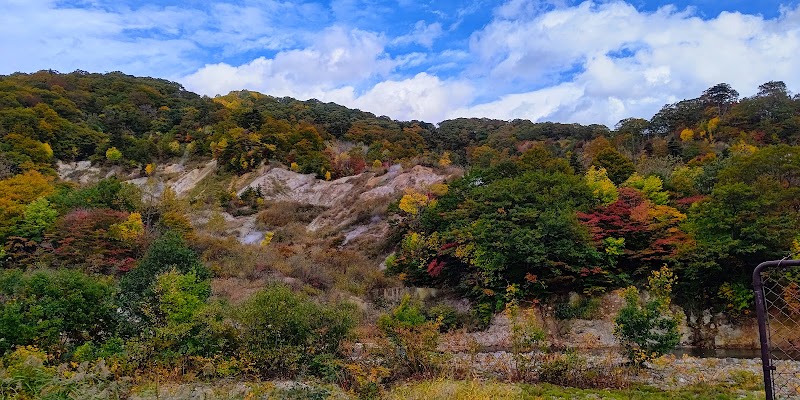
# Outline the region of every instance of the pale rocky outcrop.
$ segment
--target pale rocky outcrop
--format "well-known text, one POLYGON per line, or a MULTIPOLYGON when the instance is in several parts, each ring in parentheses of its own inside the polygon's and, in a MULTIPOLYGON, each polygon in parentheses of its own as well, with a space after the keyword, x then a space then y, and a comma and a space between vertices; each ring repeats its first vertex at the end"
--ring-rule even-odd
POLYGON ((407 171, 398 168, 394 170, 391 169, 387 174, 370 178, 364 186, 367 190, 360 194, 361 200, 366 200, 397 195, 408 189, 423 190, 429 186, 436 183, 441 183, 445 177, 436 173, 430 168, 418 165, 407 171))
POLYGON ((330 181, 320 180, 311 174, 302 174, 281 168, 272 168, 256 178, 249 184, 240 190, 237 194, 242 194, 246 189, 260 187, 265 198, 269 200, 283 200, 325 207, 330 207, 341 203, 355 188, 352 182, 359 176, 352 176, 330 181))
POLYGON ((103 176, 102 170, 98 167, 93 167, 90 161, 66 162, 59 161, 57 163, 57 171, 59 178, 76 182, 83 184, 88 184, 100 180, 103 176))
POLYGON ((186 172, 182 165, 180 168, 173 167, 166 170, 165 173, 177 173, 181 175, 171 184, 172 189, 179 195, 185 194, 192 190, 198 183, 207 177, 217 169, 217 160, 211 160, 202 167, 186 172))
POLYGON ((260 187, 265 199, 275 201, 287 201, 323 207, 327 209, 308 225, 308 231, 317 231, 327 228, 342 231, 345 236, 343 244, 347 244, 362 236, 383 237, 389 230, 384 218, 373 216, 365 219, 360 213, 358 204, 371 203, 373 208, 383 202, 387 204, 409 189, 423 191, 432 184, 444 182, 449 176, 437 172, 430 168, 418 165, 405 171, 400 165, 394 165, 384 174, 376 176, 372 171, 331 181, 317 179, 313 174, 302 174, 282 168, 264 168, 238 191, 239 195, 249 188, 260 187))
MULTIPOLYGON (((614 327, 614 319, 624 304, 621 296, 622 288, 603 295, 600 299, 600 308, 596 314, 598 319, 586 320, 582 319, 562 320, 555 318, 553 307, 545 304, 538 307, 536 313, 539 325, 544 329, 549 341, 557 345, 581 349, 600 349, 617 347, 619 343, 613 333, 614 327)), ((673 310, 683 317, 680 325, 681 341, 679 346, 724 349, 759 349, 758 327, 754 317, 731 322, 723 313, 714 314, 707 310, 698 316, 688 315, 679 307, 673 305, 673 310)), ((506 314, 500 313, 494 317, 489 327, 483 331, 470 333, 475 342, 483 348, 496 349, 507 349, 510 342, 510 323, 506 314)), ((781 330, 780 337, 796 337, 800 331, 797 327, 786 327, 781 325, 773 328, 781 330)))
POLYGON ((396 196, 408 189, 423 190, 432 184, 443 182, 447 177, 436 172, 430 168, 418 165, 405 172, 399 164, 391 167, 386 174, 376 176, 371 172, 366 172, 359 175, 350 176, 331 181, 317 179, 313 174, 302 174, 281 168, 272 168, 255 178, 238 192, 240 194, 250 187, 254 188, 260 186, 265 198, 269 200, 285 200, 325 207, 333 207, 341 205, 343 201, 356 196, 361 200, 369 200, 396 196))

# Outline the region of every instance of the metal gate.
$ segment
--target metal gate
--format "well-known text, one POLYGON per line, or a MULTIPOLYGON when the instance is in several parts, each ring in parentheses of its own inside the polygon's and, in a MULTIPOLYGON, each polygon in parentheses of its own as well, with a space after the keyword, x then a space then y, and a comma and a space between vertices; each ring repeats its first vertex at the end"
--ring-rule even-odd
POLYGON ((766 400, 795 398, 800 400, 800 363, 796 362, 800 359, 800 260, 779 260, 761 263, 754 271, 753 278, 757 316, 758 320, 766 400))

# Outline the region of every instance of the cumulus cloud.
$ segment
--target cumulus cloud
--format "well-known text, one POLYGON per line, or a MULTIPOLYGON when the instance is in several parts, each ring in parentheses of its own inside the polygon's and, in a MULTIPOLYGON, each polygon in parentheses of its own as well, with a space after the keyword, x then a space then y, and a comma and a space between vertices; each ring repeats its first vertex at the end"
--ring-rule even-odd
MULTIPOLYGON (((407 79, 381 81, 360 93, 353 85, 360 79, 350 79, 351 84, 339 85, 345 81, 335 70, 327 71, 326 66, 331 65, 330 61, 361 70, 348 72, 353 76, 357 74, 367 75, 386 73, 388 60, 366 57, 369 62, 362 64, 350 62, 355 58, 364 58, 364 54, 353 56, 350 52, 360 47, 356 45, 347 49, 325 53, 310 49, 294 52, 289 55, 278 54, 275 59, 260 58, 237 68, 226 64, 210 65, 183 79, 188 89, 211 95, 220 94, 244 88, 257 90, 277 96, 290 96, 302 99, 316 98, 322 101, 330 101, 403 120, 418 119, 428 121, 442 121, 454 107, 466 107, 473 99, 474 89, 467 82, 444 80, 424 72, 407 79)), ((374 57, 378 52, 371 52, 374 57)))
POLYGON ((260 57, 241 66, 234 66, 224 63, 207 65, 182 79, 188 89, 211 95, 227 93, 232 90, 247 89, 263 91, 276 96, 294 96, 305 98, 331 90, 339 89, 344 86, 357 85, 376 76, 383 76, 389 73, 394 63, 384 52, 384 39, 376 34, 355 29, 349 30, 339 27, 333 27, 319 33, 310 47, 281 51, 272 58, 260 57))
POLYGON ((144 9, 123 14, 100 9, 58 7, 54 1, 37 0, 33 1, 15 1, 0 3, 0 46, 3 50, 2 72, 33 71, 40 69, 56 69, 67 70, 94 68, 107 71, 125 69, 128 73, 154 74, 153 68, 159 68, 163 71, 175 71, 181 63, 183 57, 195 50, 196 45, 186 38, 169 35, 199 17, 192 10, 179 10, 174 8, 144 9), (141 36, 122 40, 130 32, 140 32, 141 36), (157 34, 168 35, 159 39, 153 37, 157 34))
POLYGON ((432 47, 435 40, 442 36, 443 30, 441 23, 434 23, 428 24, 424 21, 421 20, 416 23, 412 32, 407 35, 401 36, 393 40, 393 44, 403 44, 416 43, 430 49, 432 47))
POLYGON ((759 84, 772 80, 784 80, 790 89, 800 90, 800 7, 784 7, 777 18, 726 12, 707 19, 695 10, 665 6, 655 12, 643 12, 630 2, 616 0, 576 3, 570 0, 509 0, 489 11, 488 0, 472 0, 450 14, 429 9, 437 2, 424 3, 426 21, 419 14, 393 15, 395 2, 380 0, 334 0, 330 1, 242 0, 173 6, 146 2, 135 8, 113 1, 6 0, 0 3, 0 46, 3 50, 0 73, 44 69, 106 71, 114 70, 178 80, 190 89, 213 96, 245 88, 273 95, 332 101, 401 119, 422 119, 438 122, 444 118, 466 116, 613 124, 626 117, 651 117, 663 104, 694 97, 718 82, 727 82, 744 95, 756 93, 759 84))
POLYGON ((108 71, 119 70, 132 74, 175 78, 197 70, 209 53, 230 56, 253 50, 281 50, 295 46, 312 37, 296 27, 326 21, 326 16, 320 4, 269 0, 245 1, 243 5, 220 2, 199 8, 145 4, 132 9, 122 2, 99 0, 88 2, 65 2, 53 0, 7 0, 0 3, 0 46, 3 50, 3 60, 0 64, 0 73, 36 71, 40 69, 108 71))
MULTIPOLYGON (((569 8, 557 1, 511 0, 495 10, 492 22, 472 34, 467 50, 451 49, 438 54, 411 53, 389 57, 385 45, 415 42, 425 45, 433 24, 418 22, 412 34, 391 40, 363 31, 328 30, 309 48, 280 52, 272 59, 261 58, 237 67, 224 64, 209 65, 184 79, 187 85, 210 95, 248 87, 274 94, 336 101, 396 118, 439 120, 464 116, 614 124, 625 117, 650 117, 664 104, 699 95, 705 89, 719 82, 728 82, 743 93, 754 92, 759 84, 771 80, 783 80, 792 88, 800 84, 800 77, 795 72, 800 65, 800 9, 785 9, 779 18, 769 20, 760 16, 726 13, 704 21, 691 11, 667 6, 653 12, 643 12, 622 1, 600 3, 586 2, 569 8), (426 73, 402 79, 402 68, 431 64, 426 73), (454 76, 444 79, 437 75, 455 72, 454 76)), ((433 36, 442 34, 438 26, 433 36)))
POLYGON ((466 107, 458 108, 449 112, 448 117, 453 118, 468 116, 475 117, 485 117, 505 120, 522 119, 540 120, 555 113, 567 103, 574 103, 580 100, 584 93, 582 89, 573 84, 568 83, 532 92, 507 95, 493 102, 466 107))
POLYGON ((456 81, 444 81, 435 76, 424 73, 420 73, 412 78, 381 82, 362 95, 351 99, 341 99, 349 105, 406 120, 441 121, 445 119, 453 108, 465 106, 473 100, 474 88, 466 82, 456 81))
MULTIPOLYGON (((499 94, 497 100, 459 111, 471 115, 486 113, 499 118, 526 117, 536 119, 554 119, 572 122, 599 122, 612 125, 620 119, 632 116, 649 117, 665 103, 697 96, 705 89, 719 82, 727 82, 744 93, 755 91, 758 85, 770 80, 784 80, 791 88, 800 85, 800 75, 795 74, 800 64, 800 9, 784 9, 780 18, 770 20, 757 16, 734 13, 723 13, 709 21, 698 18, 689 11, 666 7, 652 13, 640 12, 630 4, 618 1, 598 4, 590 2, 517 18, 509 13, 499 12, 493 22, 472 36, 469 49, 480 60, 478 66, 489 65, 483 72, 488 87, 506 88, 509 81, 520 87, 531 86, 533 90, 519 92, 515 95, 499 94), (571 75, 563 84, 565 72, 571 75), (527 117, 522 110, 531 110, 527 117)), ((513 0, 504 7, 523 2, 513 0)))

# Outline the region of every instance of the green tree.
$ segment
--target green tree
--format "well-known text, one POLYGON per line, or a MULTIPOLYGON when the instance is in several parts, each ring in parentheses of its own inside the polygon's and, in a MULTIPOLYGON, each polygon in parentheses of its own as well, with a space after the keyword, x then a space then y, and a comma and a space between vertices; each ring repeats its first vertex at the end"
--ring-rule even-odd
POLYGON ((469 297, 485 305, 488 310, 501 310, 505 305, 508 285, 519 285, 519 296, 540 295, 579 287, 583 289, 606 284, 603 258, 592 245, 587 231, 576 218, 576 211, 589 209, 596 201, 582 176, 575 176, 565 160, 539 154, 526 158, 525 162, 499 165, 486 171, 473 171, 450 185, 450 190, 435 203, 423 209, 420 216, 420 231, 407 233, 391 271, 402 272, 409 282, 417 284, 443 284, 457 286, 469 297))
POLYGON ((625 305, 616 316, 614 333, 625 351, 626 355, 631 362, 638 365, 661 356, 679 344, 680 340, 680 334, 678 328, 680 321, 679 316, 670 310, 672 287, 676 280, 674 274, 666 266, 657 271, 653 271, 648 280, 649 299, 643 302, 640 298, 639 291, 633 286, 626 289, 623 295, 625 305))
POLYGON ((655 204, 662 205, 667 204, 669 197, 668 193, 663 190, 663 184, 662 179, 655 175, 651 175, 644 177, 634 172, 622 185, 634 188, 640 191, 651 201, 655 204))
POLYGON ((58 217, 58 211, 52 208, 50 202, 45 198, 39 198, 25 206, 23 219, 18 223, 15 234, 18 236, 38 242, 42 241, 44 233, 54 225, 58 217))
POLYGON ((327 359, 340 357, 340 343, 350 335, 355 324, 354 307, 344 304, 336 306, 320 304, 281 285, 272 285, 257 293, 238 309, 235 315, 242 343, 242 357, 252 362, 256 369, 264 375, 272 377, 276 376, 291 377, 303 371, 313 372, 314 367, 319 365, 327 359))
POLYGON ((779 259, 789 252, 798 230, 798 214, 793 205, 798 197, 798 188, 785 189, 778 182, 763 180, 752 186, 742 183, 726 183, 717 185, 708 199, 695 204, 689 211, 685 228, 696 243, 696 247, 685 253, 681 275, 687 277, 685 285, 689 285, 682 292, 691 293, 690 301, 702 301, 697 307, 707 307, 705 302, 715 298, 720 284, 724 282, 748 282, 755 266, 764 260, 779 259))
POLYGON ((586 183, 591 190, 594 196, 604 205, 610 204, 616 201, 618 197, 618 193, 617 188, 612 181, 608 178, 607 171, 603 167, 598 168, 592 165, 587 171, 585 177, 586 183))
POLYGON ((607 147, 599 152, 592 162, 594 166, 605 168, 609 177, 614 183, 618 185, 625 181, 635 170, 635 166, 631 160, 621 154, 613 148, 607 147))
POLYGON ((142 208, 142 191, 135 185, 128 183, 124 183, 115 177, 103 179, 94 184, 81 188, 77 188, 73 185, 63 184, 58 187, 56 192, 49 196, 49 200, 60 213, 66 213, 76 208, 105 208, 114 210, 132 212, 142 208))
POLYGON ((116 288, 111 278, 99 278, 68 270, 25 272, 18 270, 5 270, 0 272, 0 354, 4 353, 15 346, 24 345, 34 345, 46 350, 50 354, 58 356, 64 355, 79 345, 87 341, 102 341, 116 334, 117 318, 115 296, 116 288))
POLYGON ((194 274, 195 279, 204 280, 211 278, 211 274, 207 267, 201 263, 199 258, 186 244, 181 236, 172 232, 167 232, 153 242, 147 250, 144 256, 135 267, 122 277, 120 284, 122 303, 127 313, 134 317, 134 322, 145 323, 151 322, 152 314, 148 314, 148 309, 152 309, 156 300, 155 285, 158 275, 174 270, 182 274, 194 274))
POLYGON ((226 321, 226 314, 220 304, 206 303, 211 293, 210 280, 200 279, 194 271, 182 274, 173 269, 156 277, 153 290, 155 298, 152 307, 144 310, 153 324, 152 328, 144 332, 141 338, 144 345, 150 348, 156 359, 172 363, 190 364, 193 356, 211 357, 216 356, 230 357, 234 355, 238 343, 235 330, 230 321, 226 321))
POLYGON ((723 117, 731 106, 737 102, 739 98, 739 93, 726 83, 720 83, 704 91, 700 99, 709 106, 715 107, 719 118, 723 117))
POLYGON ((4 180, 0 180, 0 241, 5 241, 8 235, 13 234, 17 227, 17 223, 24 218, 26 205, 41 197, 46 196, 54 190, 50 180, 38 172, 31 170, 4 180))

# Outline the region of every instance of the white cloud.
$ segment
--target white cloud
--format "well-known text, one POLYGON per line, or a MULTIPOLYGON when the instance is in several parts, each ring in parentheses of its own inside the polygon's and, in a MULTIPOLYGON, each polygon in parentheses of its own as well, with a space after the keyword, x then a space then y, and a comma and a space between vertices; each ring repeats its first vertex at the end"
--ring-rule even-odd
POLYGON ((567 103, 573 103, 579 101, 584 93, 582 89, 573 84, 568 83, 532 92, 507 95, 495 101, 468 107, 457 108, 448 113, 448 118, 467 117, 483 117, 506 120, 519 119, 525 119, 538 120, 549 116, 556 112, 567 103))
POLYGON ((272 58, 260 57, 250 62, 237 67, 224 63, 208 65, 182 79, 188 89, 211 95, 224 94, 232 90, 248 89, 261 91, 278 96, 293 96, 303 98, 311 97, 349 85, 356 86, 374 77, 387 75, 395 64, 384 52, 384 39, 376 34, 353 29, 348 31, 340 27, 333 27, 322 32, 315 37, 311 46, 305 48, 281 51, 272 58))
POLYGON ((320 5, 308 3, 268 0, 260 0, 241 5, 222 3, 209 4, 207 8, 145 5, 132 9, 121 3, 100 0, 80 3, 68 3, 51 0, 7 0, 0 3, 0 46, 3 50, 3 60, 0 64, 0 73, 29 72, 41 69, 106 71, 119 70, 132 74, 174 78, 196 70, 210 50, 227 57, 253 50, 280 50, 295 46, 314 35, 297 28, 301 21, 313 25, 327 17, 320 5))
MULTIPOLYGON (((377 44, 362 31, 348 36, 345 47, 324 47, 326 51, 315 48, 280 53, 273 59, 260 58, 238 67, 222 64, 209 65, 182 80, 188 89, 211 95, 224 94, 232 90, 251 89, 277 96, 290 96, 302 99, 315 98, 324 101, 331 101, 348 106, 403 120, 417 119, 437 122, 443 120, 453 107, 466 107, 473 99, 474 89, 467 83, 459 81, 447 81, 423 72, 411 78, 381 81, 361 93, 353 86, 372 75, 387 75, 394 61, 383 58, 382 50, 364 43, 377 44)), ((343 32, 337 28, 328 34, 339 37, 343 32)))
POLYGON ((511 0, 506 3, 498 7, 494 11, 494 15, 499 18, 506 19, 517 19, 522 16, 529 17, 534 16, 549 9, 556 8, 563 8, 567 6, 567 0, 511 0))
POLYGON ((398 81, 385 81, 377 84, 363 95, 346 101, 346 105, 354 106, 358 108, 380 114, 385 114, 403 120, 417 119, 429 122, 439 122, 447 118, 450 110, 467 105, 472 101, 474 90, 468 83, 456 81, 443 81, 437 77, 424 73, 420 73, 412 78, 398 81))
POLYGON ((441 23, 435 22, 437 23, 428 24, 424 21, 421 20, 416 23, 412 32, 407 35, 401 36, 392 41, 393 44, 404 44, 417 43, 429 49, 432 47, 435 40, 442 36, 443 30, 441 23))
POLYGON ((2 73, 48 69, 71 71, 75 69, 89 69, 102 71, 123 70, 128 73, 150 75, 158 71, 170 73, 182 69, 183 61, 197 46, 187 38, 169 35, 180 31, 181 27, 202 16, 193 11, 172 8, 146 9, 121 13, 107 11, 102 9, 58 8, 54 1, 25 1, 17 1, 0 4, 0 47, 3 51, 2 73), (125 38, 129 32, 141 32, 136 38, 125 38), (153 38, 157 34, 163 36, 159 39, 153 38))
POLYGON ((110 0, 90 0, 70 3, 53 0, 7 0, 0 2, 0 46, 3 50, 0 73, 44 69, 106 71, 119 70, 132 74, 178 79, 192 90, 212 95, 245 88, 275 95, 336 102, 401 119, 425 119, 435 123, 446 117, 470 116, 613 124, 625 117, 651 117, 663 104, 696 96, 716 83, 727 82, 746 96, 755 93, 760 83, 781 79, 794 91, 800 90, 800 8, 783 7, 777 19, 727 12, 710 19, 699 18, 693 9, 680 10, 668 5, 655 12, 644 12, 621 0, 600 0, 567 7, 565 0, 509 0, 487 13, 489 0, 473 0, 438 22, 417 21, 419 12, 408 22, 391 21, 394 3, 377 0, 333 0, 328 3, 279 0, 244 0, 169 7, 150 5, 131 8, 110 0), (485 14, 489 22, 465 38, 462 20, 473 22, 485 14), (441 52, 403 52, 408 43, 430 49, 450 46, 441 52), (387 36, 404 24, 410 30, 405 36, 387 36))
POLYGON ((759 16, 725 13, 707 21, 696 17, 689 12, 666 7, 652 13, 641 12, 625 2, 596 3, 588 2, 575 6, 517 18, 503 9, 523 6, 524 1, 512 0, 500 9, 494 21, 472 36, 469 49, 479 60, 470 72, 482 75, 487 87, 506 89, 510 81, 519 86, 545 87, 512 95, 488 92, 501 99, 459 111, 472 115, 488 113, 495 117, 545 119, 587 123, 598 122, 612 125, 620 119, 632 116, 649 117, 665 103, 697 96, 705 89, 719 82, 727 82, 745 94, 752 94, 760 84, 770 80, 784 80, 791 89, 800 85, 800 25, 800 9, 784 9, 781 17, 769 21, 759 16), (563 83, 559 83, 565 71, 573 70, 578 69, 563 83))
MULTIPOLYGON (((615 124, 618 120, 633 116, 648 118, 664 104, 699 95, 705 89, 719 82, 728 82, 743 93, 754 92, 759 84, 771 80, 783 80, 792 88, 800 84, 800 77, 795 72, 800 66, 800 9, 785 9, 781 17, 770 21, 759 16, 725 13, 707 21, 694 16, 691 11, 665 7, 653 13, 641 12, 626 2, 585 3, 569 8, 554 2, 512 0, 496 10, 492 22, 472 35, 468 52, 456 49, 437 54, 410 53, 389 58, 384 49, 386 39, 366 32, 327 31, 309 48, 281 52, 271 59, 261 58, 236 68, 222 63, 205 67, 185 80, 187 86, 211 94, 244 88, 262 90, 268 93, 332 101, 401 119, 424 119, 433 121, 462 116, 615 124), (389 76, 393 69, 432 64, 427 73, 404 79, 389 76), (462 69, 472 59, 471 67, 458 78, 443 79, 432 74, 462 69), (475 104, 475 99, 496 99, 475 104)), ((431 27, 420 20, 412 35, 394 39, 392 43, 417 41, 414 34, 426 32, 431 27)))

